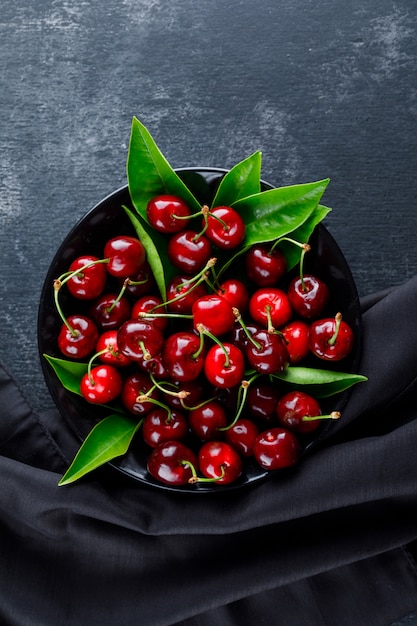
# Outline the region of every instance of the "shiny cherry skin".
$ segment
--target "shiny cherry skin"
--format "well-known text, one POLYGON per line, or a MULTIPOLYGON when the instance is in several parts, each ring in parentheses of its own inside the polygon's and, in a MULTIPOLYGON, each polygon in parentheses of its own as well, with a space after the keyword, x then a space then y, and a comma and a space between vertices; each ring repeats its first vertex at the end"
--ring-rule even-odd
POLYGON ((192 332, 186 331, 179 331, 168 336, 165 341, 162 353, 163 362, 170 377, 175 381, 188 382, 197 378, 203 370, 205 350, 200 351, 200 340, 199 336, 192 332))
POLYGON ((77 314, 68 317, 67 321, 72 329, 71 332, 65 323, 62 326, 57 338, 58 347, 64 356, 75 359, 81 359, 90 355, 95 349, 98 340, 99 334, 96 324, 90 318, 77 314))
POLYGON ((104 257, 109 259, 106 267, 109 274, 116 277, 125 278, 136 274, 144 264, 146 257, 146 252, 144 246, 137 238, 125 235, 122 235, 111 239, 104 245, 104 257))
POLYGON ((145 320, 128 320, 122 324, 118 331, 117 341, 120 351, 129 358, 135 361, 141 361, 150 359, 161 351, 165 341, 163 333, 155 326, 152 323, 145 320))
POLYGON ((168 323, 168 318, 164 317, 155 317, 150 314, 155 310, 154 312, 163 314, 165 309, 161 305, 163 301, 160 297, 156 295, 148 294, 140 298, 133 304, 131 314, 131 319, 145 319, 151 322, 164 333, 168 323), (142 317, 141 314, 146 314, 146 317, 142 317))
POLYGON ((218 401, 212 400, 193 409, 188 414, 188 419, 191 430, 200 440, 207 441, 222 438, 219 428, 224 428, 227 424, 227 420, 226 411, 218 401))
POLYGON ((254 321, 268 327, 271 322, 274 328, 279 328, 289 322, 293 314, 292 309, 287 294, 282 289, 271 287, 257 289, 252 295, 249 302, 249 311, 250 315, 254 321))
POLYGON ((285 327, 281 329, 282 334, 285 341, 291 364, 296 364, 305 359, 309 353, 309 327, 308 323, 302 320, 292 320, 285 327))
POLYGON ((123 379, 118 369, 111 365, 106 364, 102 364, 94 367, 81 378, 80 385, 80 391, 84 399, 93 404, 106 404, 117 398, 121 392, 123 384, 123 379))
POLYGON ((227 341, 235 345, 243 352, 246 353, 246 348, 250 340, 248 334, 251 336, 258 331, 261 330, 260 326, 249 321, 245 322, 246 332, 240 324, 236 324, 231 331, 227 336, 227 341))
POLYGON ((296 390, 287 393, 280 399, 277 405, 276 412, 279 423, 282 427, 287 428, 295 433, 303 434, 307 434, 316 430, 320 426, 321 420, 309 421, 303 421, 303 417, 313 417, 322 415, 320 406, 316 399, 310 395, 301 391, 296 390))
POLYGON ((142 435, 146 444, 153 448, 157 447, 161 443, 172 440, 179 441, 184 439, 188 433, 188 424, 184 414, 177 410, 173 409, 168 412, 166 408, 160 407, 156 407, 145 416, 142 426, 142 435))
POLYGON ((162 443, 153 449, 147 460, 147 470, 152 477, 163 484, 174 486, 186 485, 193 476, 193 472, 191 468, 196 468, 198 463, 197 457, 193 451, 187 446, 183 442, 174 440, 162 443))
POLYGON ((281 396, 281 394, 277 386, 263 380, 260 381, 256 381, 250 385, 247 394, 246 406, 249 413, 253 418, 261 422, 265 422, 269 423, 276 420, 276 410, 277 404, 281 396))
POLYGON ((105 293, 99 297, 96 301, 92 303, 89 309, 89 314, 101 330, 106 330, 117 329, 126 321, 131 317, 131 306, 126 297, 119 297, 119 295, 115 293, 105 293))
POLYGON ((229 428, 225 432, 225 441, 231 445, 238 453, 241 457, 249 457, 253 456, 254 443, 259 434, 259 430, 255 423, 252 420, 244 418, 240 418, 229 428))
POLYGON ((155 403, 151 400, 159 400, 160 395, 157 389, 153 388, 153 384, 148 375, 140 372, 136 372, 128 375, 124 380, 123 387, 121 393, 121 400, 124 406, 130 413, 142 417, 155 408, 155 403), (149 400, 144 399, 140 400, 138 399, 144 396, 149 396, 149 400))
POLYGON ((66 281, 67 288, 71 294, 78 299, 85 300, 93 300, 101 295, 105 288, 108 276, 105 265, 97 257, 90 255, 85 255, 79 257, 72 262, 69 268, 69 272, 76 272, 73 276, 66 281))
POLYGON ((208 239, 215 244, 218 248, 226 250, 234 249, 242 243, 245 237, 245 225, 243 220, 239 213, 231 207, 225 206, 221 206, 211 209, 208 215, 207 228, 205 232, 208 239))
POLYGON ((117 343, 117 329, 106 331, 100 335, 96 345, 96 352, 99 353, 99 360, 103 363, 123 368, 126 367, 132 363, 131 359, 128 358, 119 351, 117 343))
POLYGON ((287 270, 287 261, 283 252, 277 247, 271 251, 271 246, 266 244, 258 244, 251 247, 245 255, 245 265, 248 278, 260 287, 267 287, 276 285, 285 275, 287 270))
POLYGON ((293 466, 297 463, 300 457, 301 447, 296 435, 287 429, 276 427, 261 432, 255 441, 253 450, 255 459, 262 468, 269 471, 281 469, 293 466))
POLYGON ((171 236, 168 243, 167 250, 168 257, 172 265, 188 275, 193 275, 202 270, 212 256, 212 251, 210 241, 203 235, 201 235, 192 230, 183 230, 178 233, 171 236))
POLYGON ((312 353, 319 358, 326 361, 340 361, 350 354, 354 343, 354 334, 352 329, 346 322, 341 319, 340 312, 333 318, 326 318, 312 322, 309 333, 309 346, 312 353))
POLYGON ((166 194, 167 195, 160 195, 150 199, 146 208, 146 214, 149 222, 153 228, 159 232, 167 234, 176 233, 186 228, 189 221, 187 218, 190 216, 191 212, 187 204, 180 197, 166 194))
POLYGON ((302 317, 310 320, 319 317, 325 309, 330 299, 330 293, 326 284, 319 278, 310 274, 306 274, 303 278, 299 277, 292 280, 287 291, 290 303, 295 312, 302 317))
POLYGON ((137 362, 137 364, 142 371, 147 373, 153 376, 157 380, 165 380, 168 378, 168 374, 167 370, 163 361, 162 354, 158 353, 149 359, 145 359, 137 362))
POLYGON ((262 329, 252 334, 253 339, 256 343, 256 346, 252 341, 248 342, 246 349, 246 356, 251 366, 260 374, 272 374, 281 372, 289 365, 289 355, 285 343, 278 334, 269 332, 265 329, 262 329))
POLYGON ((228 484, 232 483, 238 479, 242 473, 243 469, 243 463, 241 458, 234 448, 229 444, 223 441, 208 441, 201 446, 198 455, 198 466, 202 474, 209 479, 214 479, 215 484, 228 484))
POLYGON ((197 284, 188 282, 190 281, 190 277, 183 274, 174 277, 170 280, 167 286, 167 308, 170 313, 191 314, 193 303, 201 297, 207 295, 207 288, 205 283, 203 282, 197 284))
POLYGON ((199 332, 202 330, 207 331, 217 337, 218 337, 230 331, 235 323, 235 315, 232 306, 228 300, 217 294, 210 294, 200 298, 194 302, 192 307, 193 323, 194 328, 199 332))
POLYGON ((217 344, 211 346, 206 355, 204 362, 204 372, 207 379, 211 385, 222 388, 232 387, 241 383, 244 376, 245 363, 243 354, 235 345, 224 342, 221 346, 217 344), (225 351, 229 358, 226 359, 225 351))
POLYGON ((217 292, 224 298, 229 301, 231 305, 237 309, 240 313, 244 313, 247 310, 249 302, 249 292, 244 282, 238 279, 231 278, 223 281, 220 285, 217 292))

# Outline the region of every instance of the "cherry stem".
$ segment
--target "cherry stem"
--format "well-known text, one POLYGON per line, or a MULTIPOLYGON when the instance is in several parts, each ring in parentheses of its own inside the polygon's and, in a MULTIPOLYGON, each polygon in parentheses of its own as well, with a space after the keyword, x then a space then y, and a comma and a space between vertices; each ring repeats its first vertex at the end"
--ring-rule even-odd
POLYGON ((233 307, 233 312, 235 316, 236 321, 240 324, 244 332, 247 337, 256 348, 259 352, 262 348, 261 344, 258 343, 253 337, 242 318, 240 313, 238 309, 235 307, 233 307))
POLYGON ((121 299, 126 290, 129 283, 129 278, 126 278, 123 283, 122 287, 120 290, 118 295, 110 306, 106 308, 106 313, 111 313, 114 308, 121 299))
POLYGON ((179 293, 178 295, 173 298, 169 300, 154 306, 149 312, 152 312, 159 308, 163 307, 175 302, 184 297, 190 294, 193 290, 197 288, 200 283, 206 280, 206 275, 210 268, 214 266, 217 260, 214 256, 208 261, 203 269, 194 277, 178 285, 176 288, 177 292, 179 290, 184 286, 190 285, 189 289, 183 293, 179 293))
POLYGON ((152 357, 151 353, 148 351, 145 345, 143 340, 139 340, 138 344, 143 354, 144 360, 147 361, 151 359, 152 357))
POLYGON ((313 421, 325 419, 330 419, 335 420, 340 419, 341 415, 342 414, 338 411, 332 411, 330 414, 314 416, 304 416, 302 417, 302 421, 313 421))
POLYGON ((242 381, 239 389, 238 398, 238 407, 239 407, 233 420, 231 423, 224 427, 221 427, 217 430, 222 431, 226 431, 233 427, 239 419, 241 415, 246 401, 248 390, 253 381, 259 377, 259 374, 255 374, 251 379, 242 381))
POLYGON ((144 402, 149 402, 167 411, 168 416, 167 417, 167 422, 168 424, 171 420, 172 415, 172 411, 169 406, 154 398, 150 397, 146 394, 144 394, 137 396, 136 401, 137 402, 139 403, 144 402))
POLYGON ((149 374, 150 378, 151 379, 154 386, 153 389, 156 388, 158 389, 165 394, 168 395, 179 398, 180 400, 184 399, 190 395, 190 392, 188 392, 184 390, 175 391, 171 391, 165 387, 155 379, 154 375, 151 371, 149 374))
POLYGON ((94 387, 95 383, 91 373, 92 366, 94 361, 101 355, 111 351, 113 347, 112 344, 108 344, 108 346, 100 351, 95 353, 90 359, 87 366, 87 372, 90 384, 94 387))
POLYGON ((198 482, 205 483, 209 483, 216 482, 224 478, 226 472, 225 469, 225 465, 223 464, 220 466, 221 474, 220 476, 211 478, 205 477, 199 477, 191 463, 187 462, 184 462, 184 466, 185 464, 189 465, 193 475, 188 481, 189 484, 194 484, 198 482))
POLYGON ((266 304, 265 311, 267 318, 267 332, 273 334, 271 333, 275 333, 275 328, 272 323, 271 312, 271 306, 266 304))
POLYGON ((206 336, 210 338, 214 342, 221 348, 225 356, 225 360, 224 367, 226 368, 230 367, 230 360, 229 355, 223 343, 214 335, 205 328, 203 324, 199 323, 201 324, 197 324, 196 329, 199 333, 200 337, 200 346, 196 353, 193 356, 193 358, 197 358, 201 352, 202 348, 203 337, 206 336))
POLYGON ((342 319, 342 315, 340 312, 336 314, 335 319, 335 330, 332 336, 328 341, 329 346, 333 346, 335 344, 339 332, 340 326, 342 319))

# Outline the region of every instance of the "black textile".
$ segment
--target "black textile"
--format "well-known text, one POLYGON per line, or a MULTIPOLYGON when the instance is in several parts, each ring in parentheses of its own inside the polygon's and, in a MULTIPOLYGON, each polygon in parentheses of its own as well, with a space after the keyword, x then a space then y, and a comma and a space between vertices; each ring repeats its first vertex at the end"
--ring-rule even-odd
POLYGON ((417 608, 417 571, 413 555, 417 532, 417 409, 416 405, 417 343, 415 316, 417 305, 417 277, 398 288, 364 299, 364 345, 360 372, 370 379, 354 388, 342 418, 332 427, 324 446, 305 459, 291 472, 275 476, 248 491, 203 496, 173 495, 136 484, 106 466, 73 486, 57 487, 58 480, 72 458, 78 445, 55 409, 36 417, 8 373, 0 368, 0 473, 2 482, 0 520, 0 623, 9 626, 170 626, 253 626, 258 624, 324 626, 388 626, 406 617, 410 625, 417 608))

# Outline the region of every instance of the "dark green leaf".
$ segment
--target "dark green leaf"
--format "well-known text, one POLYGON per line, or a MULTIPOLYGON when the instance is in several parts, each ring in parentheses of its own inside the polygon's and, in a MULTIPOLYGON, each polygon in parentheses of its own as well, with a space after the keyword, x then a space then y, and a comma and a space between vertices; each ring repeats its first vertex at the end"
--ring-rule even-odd
MULTIPOLYGON (((317 225, 327 216, 331 209, 322 205, 318 205, 316 208, 303 224, 299 228, 287 234, 289 237, 301 243, 307 243, 317 225)), ((285 241, 280 244, 280 246, 286 257, 288 270, 292 269, 300 260, 301 249, 295 245, 285 241)))
POLYGON ((132 123, 127 163, 127 172, 128 186, 132 202, 135 208, 146 221, 146 207, 148 202, 152 197, 162 194, 171 194, 180 196, 189 206, 193 213, 200 210, 200 204, 170 165, 159 149, 151 135, 142 123, 134 116, 132 123))
POLYGON ((45 354, 43 355, 53 369, 56 375, 64 388, 76 394, 80 395, 80 381, 83 375, 87 372, 88 364, 75 361, 70 361, 50 356, 50 355, 45 354))
POLYGON ((260 182, 261 164, 262 156, 260 151, 254 153, 233 167, 222 179, 215 196, 211 204, 212 207, 223 206, 229 206, 241 199, 260 192, 260 182))
POLYGON ((79 449, 72 463, 58 484, 61 485, 72 483, 93 470, 110 461, 125 454, 128 449, 134 435, 140 426, 142 421, 135 420, 131 417, 118 414, 112 414, 100 421, 90 432, 79 449))
POLYGON ((299 387, 308 387, 310 394, 323 398, 331 396, 341 392, 360 382, 366 381, 367 377, 357 374, 304 367, 291 366, 282 372, 274 375, 274 377, 292 386, 299 387))

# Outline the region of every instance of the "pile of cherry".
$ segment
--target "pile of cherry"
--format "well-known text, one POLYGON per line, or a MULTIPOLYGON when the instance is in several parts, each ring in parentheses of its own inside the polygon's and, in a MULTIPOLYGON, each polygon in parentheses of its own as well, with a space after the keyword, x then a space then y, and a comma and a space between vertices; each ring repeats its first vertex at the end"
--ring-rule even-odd
POLYGON ((245 459, 252 457, 265 471, 293 466, 299 459, 304 442, 325 418, 338 418, 337 412, 324 416, 316 399, 300 390, 281 391, 276 377, 290 365, 301 364, 311 355, 327 361, 339 361, 348 355, 353 345, 353 332, 338 312, 334 317, 322 317, 329 299, 329 289, 318 276, 303 273, 303 259, 310 246, 293 241, 301 248, 300 272, 288 284, 284 282, 287 272, 286 259, 277 241, 253 245, 242 253, 223 275, 216 267, 216 252, 237 250, 245 238, 245 226, 239 214, 230 207, 203 208, 200 214, 192 216, 184 201, 174 196, 159 196, 148 202, 147 213, 149 224, 167 238, 167 255, 176 273, 166 286, 166 300, 161 299, 143 242, 130 235, 117 236, 105 243, 102 258, 86 254, 74 260, 67 271, 54 284, 56 305, 63 322, 57 341, 61 353, 66 357, 88 362, 88 368, 80 383, 80 392, 87 402, 109 406, 116 401, 129 413, 141 420, 140 434, 149 450, 147 469, 156 480, 171 485, 204 482, 226 484, 236 481, 243 474, 245 459), (74 299, 84 303, 79 312, 65 317, 60 303, 59 294, 64 285, 74 299))

